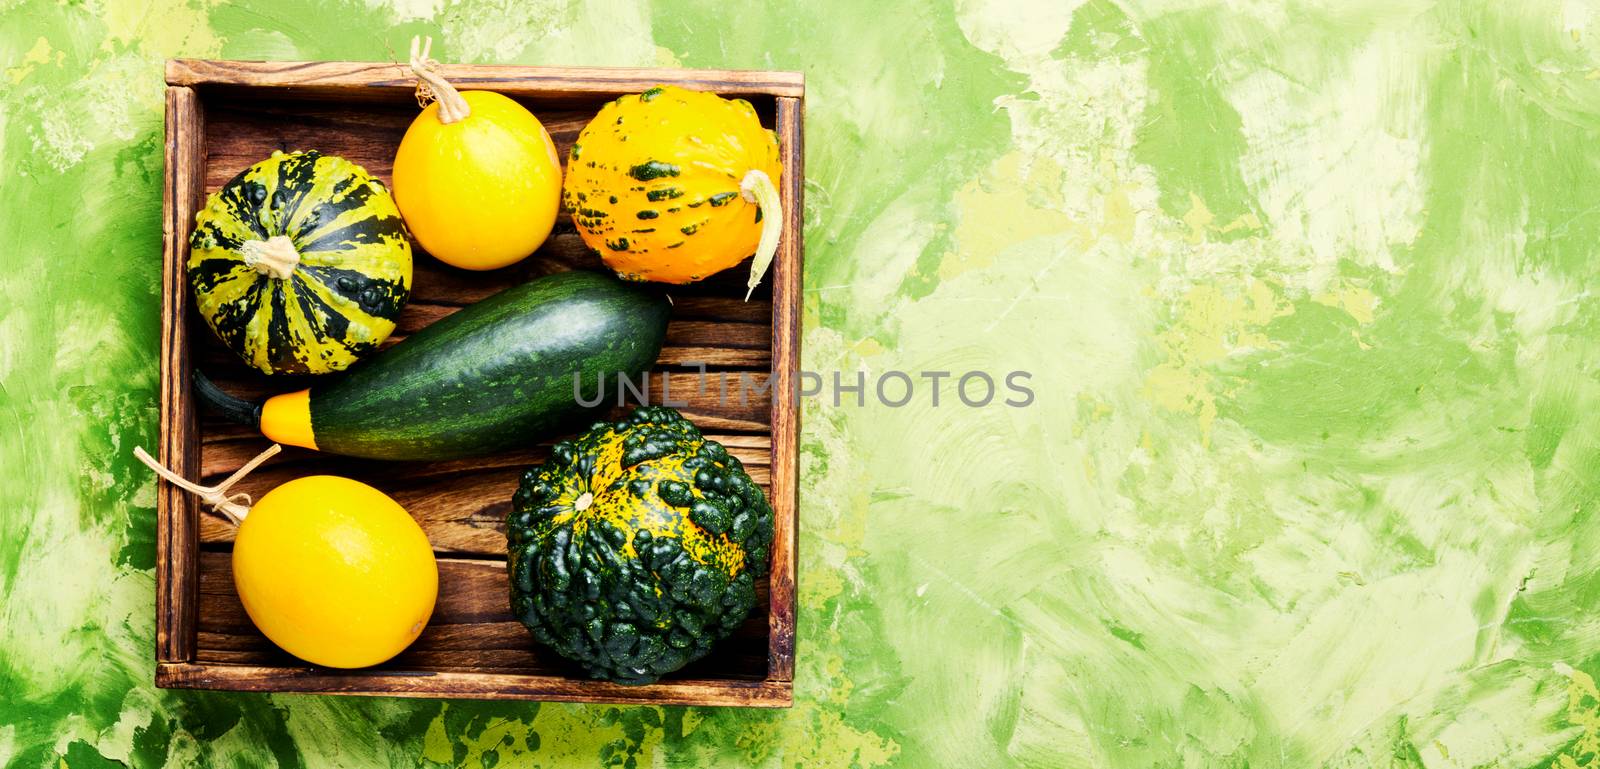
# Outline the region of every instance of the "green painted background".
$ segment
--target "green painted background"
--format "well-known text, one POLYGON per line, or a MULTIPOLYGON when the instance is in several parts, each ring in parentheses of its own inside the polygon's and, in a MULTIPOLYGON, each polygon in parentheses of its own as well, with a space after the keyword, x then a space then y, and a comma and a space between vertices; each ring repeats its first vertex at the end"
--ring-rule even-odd
POLYGON ((1320 0, 809 2, 412 0, 408 2, 0 0, 0 766, 290 766, 963 767, 1573 767, 1600 763, 1600 433, 1600 253, 1600 9, 1578 0, 1320 0), (162 62, 168 56, 387 60, 423 31, 465 61, 801 69, 808 73, 806 367, 817 370, 1032 370, 1033 406, 966 409, 951 394, 898 409, 809 403, 804 422, 798 702, 785 713, 163 693, 152 689, 153 483, 129 450, 155 442, 162 62))

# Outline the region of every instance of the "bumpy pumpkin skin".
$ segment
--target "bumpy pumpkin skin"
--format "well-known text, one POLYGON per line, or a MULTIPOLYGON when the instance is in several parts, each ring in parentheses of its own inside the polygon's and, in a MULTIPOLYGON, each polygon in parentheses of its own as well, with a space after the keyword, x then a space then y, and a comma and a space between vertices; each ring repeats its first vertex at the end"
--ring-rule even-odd
POLYGON ((390 334, 411 290, 412 250, 397 207, 383 183, 346 159, 314 152, 278 153, 242 172, 214 194, 196 217, 187 269, 199 313, 221 340, 253 368, 269 374, 317 374, 342 370, 373 350, 390 334), (247 264, 242 250, 249 241, 265 241, 275 236, 288 236, 300 258, 289 279, 276 278, 247 264))
POLYGON ((512 611, 540 642, 582 665, 594 677, 629 684, 647 684, 703 656, 742 623, 756 602, 755 582, 768 573, 774 516, 765 496, 744 471, 740 462, 669 407, 643 407, 618 423, 598 422, 579 439, 556 444, 547 463, 524 474, 508 522, 512 611))
POLYGON ((749 102, 670 86, 659 86, 640 94, 624 96, 607 104, 580 134, 570 153, 563 199, 583 239, 622 279, 683 284, 698 281, 738 264, 755 253, 761 234, 762 209, 741 195, 741 182, 750 170, 762 170, 777 185, 782 171, 776 135, 763 127, 749 102))

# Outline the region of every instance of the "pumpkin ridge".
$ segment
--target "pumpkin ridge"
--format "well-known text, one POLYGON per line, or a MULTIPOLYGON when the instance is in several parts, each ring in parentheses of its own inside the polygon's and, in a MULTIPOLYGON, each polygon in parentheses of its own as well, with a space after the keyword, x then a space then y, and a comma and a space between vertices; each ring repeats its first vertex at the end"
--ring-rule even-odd
POLYGON ((208 323, 223 342, 231 348, 253 350, 253 344, 248 337, 248 328, 249 314, 241 308, 259 300, 259 295, 263 284, 253 278, 246 282, 240 297, 220 305, 215 313, 207 317, 208 323))
POLYGON ((196 217, 187 269, 197 308, 221 341, 253 367, 266 373, 321 373, 346 368, 394 330, 393 321, 409 297, 411 276, 410 244, 397 209, 382 184, 354 162, 313 152, 275 155, 242 171, 213 195, 196 217), (301 259, 283 280, 241 266, 252 242, 271 242, 275 236, 289 239, 301 259), (340 289, 340 278, 348 278, 348 288, 340 289))
POLYGON ((356 309, 369 318, 392 323, 399 315, 404 303, 406 290, 403 284, 385 279, 371 278, 357 271, 325 265, 307 264, 302 263, 297 270, 315 285, 308 285, 309 290, 318 291, 317 286, 328 293, 329 311, 346 309, 343 303, 349 303, 349 309, 356 309), (361 301, 361 295, 368 291, 375 291, 380 300, 376 309, 369 310, 361 301), (347 279, 352 286, 348 289, 341 288, 339 283, 347 279))
POLYGON ((286 343, 291 339, 292 331, 289 325, 287 298, 283 289, 282 281, 266 279, 265 285, 268 296, 267 306, 270 310, 266 325, 269 331, 265 352, 267 362, 274 370, 301 373, 305 367, 288 352, 289 348, 286 343))
POLYGON ((348 193, 340 197, 318 202, 313 209, 319 224, 317 228, 305 233, 302 237, 313 240, 320 238, 324 228, 330 229, 360 222, 372 216, 367 203, 372 194, 371 189, 363 185, 355 187, 348 193))
POLYGON ((385 318, 371 315, 362 310, 351 311, 347 308, 335 308, 323 293, 332 291, 325 286, 319 291, 313 280, 305 275, 296 275, 295 279, 301 289, 295 292, 303 313, 318 342, 334 342, 353 357, 358 357, 373 345, 365 338, 380 337, 384 335, 374 333, 377 327, 390 322, 385 318))
POLYGON ((365 245, 377 243, 401 231, 401 220, 399 216, 383 216, 376 214, 371 214, 363 218, 349 223, 331 232, 311 236, 303 235, 297 239, 297 245, 302 254, 314 252, 341 251, 357 245, 365 245), (346 248, 339 247, 348 244, 346 248))
POLYGON ((282 196, 274 195, 274 207, 278 210, 281 234, 296 237, 298 229, 295 225, 300 207, 311 191, 319 153, 307 152, 292 157, 279 164, 277 184, 277 193, 288 193, 282 196), (286 199, 292 194, 292 200, 286 199))
POLYGON ((219 192, 222 211, 229 216, 219 221, 234 221, 245 226, 256 239, 266 240, 272 234, 261 222, 259 216, 253 210, 257 203, 252 200, 255 190, 261 190, 261 197, 265 200, 265 188, 250 175, 250 171, 246 170, 219 192))
POLYGON ((736 459, 674 411, 663 407, 641 407, 620 423, 598 423, 577 440, 558 443, 547 462, 524 473, 507 524, 512 611, 539 641, 583 665, 594 676, 628 684, 648 683, 709 653, 712 644, 738 627, 755 603, 755 579, 766 571, 773 533, 772 510, 736 459), (573 503, 583 493, 594 493, 585 515, 575 511, 573 503), (605 489, 591 492, 594 479, 609 479, 605 489))

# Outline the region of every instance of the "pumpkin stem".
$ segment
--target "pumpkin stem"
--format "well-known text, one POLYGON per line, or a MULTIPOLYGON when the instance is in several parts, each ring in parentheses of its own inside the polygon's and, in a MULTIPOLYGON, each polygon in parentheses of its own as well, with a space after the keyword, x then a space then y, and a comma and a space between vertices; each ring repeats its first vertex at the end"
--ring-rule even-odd
POLYGON ((439 102, 438 118, 442 124, 449 124, 461 121, 470 116, 470 107, 458 90, 438 72, 439 62, 430 58, 431 37, 425 38, 414 36, 411 45, 409 66, 419 81, 417 88, 419 103, 425 104, 429 96, 439 102))
POLYGON ((240 252, 246 265, 252 267, 262 274, 284 280, 291 278, 300 260, 300 255, 289 237, 281 235, 271 237, 264 241, 252 240, 242 244, 240 252))
POLYGON ((748 301, 769 267, 776 251, 782 226, 783 210, 778 190, 769 175, 758 169, 749 171, 741 182, 740 191, 743 199, 758 205, 762 216, 762 228, 757 249, 753 257, 745 300, 748 301))
POLYGON ((133 454, 160 476, 175 485, 200 497, 201 501, 229 519, 235 526, 239 525, 248 513, 252 502, 248 494, 242 493, 228 494, 228 489, 264 462, 281 451, 281 446, 274 444, 240 468, 226 479, 215 486, 202 486, 184 479, 161 464, 140 447, 135 447, 133 454))

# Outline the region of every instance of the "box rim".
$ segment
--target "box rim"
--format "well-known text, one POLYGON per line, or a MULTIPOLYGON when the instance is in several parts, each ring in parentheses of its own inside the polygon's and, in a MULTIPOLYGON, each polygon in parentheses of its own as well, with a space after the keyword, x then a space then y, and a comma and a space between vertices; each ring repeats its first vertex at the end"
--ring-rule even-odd
MULTIPOLYGON (((773 486, 783 485, 789 511, 786 603, 781 613, 769 602, 768 672, 764 679, 704 679, 668 681, 642 689, 586 679, 454 671, 429 671, 425 676, 355 671, 349 674, 311 676, 312 680, 358 679, 373 686, 358 691, 237 686, 236 677, 251 672, 281 680, 281 675, 303 669, 209 663, 195 660, 197 623, 172 616, 164 597, 184 601, 178 613, 198 609, 198 574, 169 573, 164 551, 182 543, 168 543, 173 515, 198 516, 198 505, 171 488, 158 495, 158 544, 164 547, 158 573, 156 686, 163 688, 192 688, 386 696, 501 699, 637 704, 689 704, 785 708, 792 703, 798 518, 798 402, 775 396, 769 424, 775 466, 779 455, 778 413, 787 409, 793 422, 788 436, 786 477, 773 476, 773 486), (382 687, 382 680, 419 679, 456 680, 467 678, 518 682, 522 693, 497 692, 473 688, 382 687), (704 696, 689 702, 681 692, 693 689, 723 690, 727 696, 704 696), (759 703, 730 694, 754 687, 766 692, 759 703), (583 689, 600 689, 598 693, 561 693, 559 683, 583 689), (173 637, 187 627, 189 641, 173 637), (171 649, 188 651, 177 659, 171 649)), ((798 72, 643 68, 592 68, 450 65, 445 74, 518 95, 600 94, 622 92, 643 84, 661 82, 706 86, 721 93, 773 95, 777 120, 792 115, 794 141, 785 150, 785 235, 774 268, 773 330, 779 336, 778 278, 788 272, 787 317, 793 328, 786 354, 780 358, 777 341, 771 347, 774 375, 793 376, 798 369, 803 260, 803 74, 798 72), (739 78, 733 89, 720 87, 706 76, 739 78), (590 80, 571 81, 562 74, 576 73, 590 80)), ((189 125, 174 125, 169 113, 164 186, 177 195, 173 150, 185 128, 203 129, 203 102, 197 86, 214 85, 269 90, 311 85, 337 91, 360 88, 412 89, 414 80, 361 80, 362 74, 396 65, 353 62, 233 62, 198 59, 174 59, 167 62, 168 99, 187 91, 197 118, 189 125), (292 68, 331 65, 332 80, 297 81, 292 68), (223 65, 220 72, 200 73, 195 65, 223 65), (255 77, 264 67, 269 75, 265 81, 255 77)), ((173 269, 175 241, 181 241, 193 221, 179 221, 171 208, 164 215, 163 275, 173 269)), ((181 394, 161 392, 161 447, 184 444, 168 420, 181 394)), ((187 355, 187 342, 163 336, 161 355, 162 377, 186 374, 169 370, 176 358, 187 355), (168 350, 169 341, 182 350, 168 350)), ((203 134, 190 140, 200 147, 199 162, 205 164, 203 134)), ((170 297, 163 296, 162 319, 166 322, 170 297)), ((199 551, 198 540, 190 536, 189 554, 199 551)))
POLYGON ((154 679, 158 688, 281 694, 457 699, 603 704, 786 708, 793 704, 793 682, 785 680, 684 679, 632 686, 596 680, 519 674, 416 670, 373 673, 356 670, 347 672, 309 667, 238 665, 204 662, 159 662, 154 679), (380 686, 379 681, 398 683, 425 682, 444 686, 380 686), (350 687, 330 688, 333 682, 350 681, 350 687), (273 681, 277 686, 257 686, 262 681, 273 681))
MULTIPOLYGON (((532 95, 542 91, 552 93, 603 93, 619 91, 619 87, 666 83, 737 95, 757 94, 804 98, 805 76, 801 71, 628 67, 582 67, 527 65, 442 64, 439 69, 445 79, 490 89, 532 95)), ((247 86, 269 88, 317 87, 330 88, 348 87, 411 90, 417 83, 405 64, 394 62, 320 61, 259 61, 175 58, 166 60, 163 75, 168 86, 247 86)))

